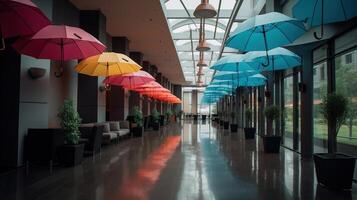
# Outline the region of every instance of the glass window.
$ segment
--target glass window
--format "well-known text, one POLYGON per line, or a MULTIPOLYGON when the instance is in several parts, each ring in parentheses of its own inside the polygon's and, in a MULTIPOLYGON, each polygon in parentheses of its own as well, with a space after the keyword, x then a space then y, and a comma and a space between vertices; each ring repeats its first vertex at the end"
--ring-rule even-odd
POLYGON ((336 88, 336 92, 344 95, 348 98, 350 102, 349 113, 346 123, 341 127, 338 136, 338 143, 346 147, 351 145, 353 146, 357 146, 357 86, 356 88, 357 82, 357 62, 352 57, 357 57, 357 51, 356 49, 341 55, 340 55, 335 58, 335 70, 336 88))
POLYGON ((283 110, 284 135, 283 142, 284 140, 284 145, 290 148, 293 148, 293 77, 292 75, 287 77, 284 80, 284 112, 283 110))
POLYGON ((320 106, 322 99, 326 96, 327 92, 327 80, 321 78, 323 77, 327 77, 326 61, 324 62, 314 65, 314 69, 317 73, 313 75, 313 115, 314 137, 314 145, 315 152, 326 152, 327 150, 327 134, 328 136, 327 127, 327 123, 324 119, 321 113, 320 106), (321 75, 322 71, 324 75, 322 76, 321 75))
POLYGON ((315 63, 320 62, 326 59, 327 57, 327 45, 323 45, 323 46, 319 48, 314 50, 313 53, 313 63, 315 63))

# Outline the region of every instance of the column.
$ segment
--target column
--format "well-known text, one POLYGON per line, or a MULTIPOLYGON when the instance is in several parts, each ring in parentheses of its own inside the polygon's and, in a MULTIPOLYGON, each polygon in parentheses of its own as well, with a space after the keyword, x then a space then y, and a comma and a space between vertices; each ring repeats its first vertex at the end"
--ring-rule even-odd
MULTIPOLYGON (((142 95, 140 93, 132 91, 130 91, 129 102, 129 111, 130 111, 136 106, 142 109, 142 95)), ((140 52, 130 52, 129 55, 130 58, 132 59, 141 66, 143 66, 143 54, 140 52)))

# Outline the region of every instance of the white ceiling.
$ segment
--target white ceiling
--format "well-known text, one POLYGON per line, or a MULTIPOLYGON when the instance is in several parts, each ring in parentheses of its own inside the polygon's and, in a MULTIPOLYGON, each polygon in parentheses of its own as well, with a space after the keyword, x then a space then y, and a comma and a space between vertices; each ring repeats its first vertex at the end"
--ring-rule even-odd
POLYGON ((101 10, 107 19, 107 32, 112 36, 126 36, 130 41, 129 45, 130 51, 141 51, 144 55, 144 59, 157 66, 159 71, 173 83, 176 84, 186 84, 185 79, 176 50, 175 46, 172 39, 168 24, 159 0, 78 0, 71 0, 72 3, 78 8, 82 10, 101 10))

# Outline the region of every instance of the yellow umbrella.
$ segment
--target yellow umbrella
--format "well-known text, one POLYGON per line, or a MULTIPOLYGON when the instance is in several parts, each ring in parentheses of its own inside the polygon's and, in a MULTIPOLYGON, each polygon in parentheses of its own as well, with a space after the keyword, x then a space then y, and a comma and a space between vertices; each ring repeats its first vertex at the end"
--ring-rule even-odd
POLYGON ((102 76, 109 77, 107 76, 126 74, 136 72, 142 68, 139 65, 127 56, 123 54, 111 52, 104 52, 104 53, 94 56, 89 57, 78 64, 75 68, 76 72, 92 76, 102 76))

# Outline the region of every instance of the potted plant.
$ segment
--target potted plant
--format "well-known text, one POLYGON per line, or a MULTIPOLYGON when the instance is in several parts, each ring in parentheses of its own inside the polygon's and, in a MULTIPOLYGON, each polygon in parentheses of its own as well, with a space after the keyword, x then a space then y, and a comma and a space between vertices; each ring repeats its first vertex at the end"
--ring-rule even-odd
POLYGON ((235 117, 236 113, 234 112, 229 113, 231 114, 232 123, 230 125, 231 132, 237 132, 238 130, 238 126, 235 122, 235 117))
POLYGON ((170 121, 171 117, 173 114, 171 110, 169 109, 167 109, 165 113, 167 125, 170 121))
POLYGON ((154 108, 152 112, 151 113, 152 120, 153 124, 153 130, 159 130, 160 126, 160 115, 158 111, 154 108))
POLYGON ((333 93, 327 95, 323 100, 321 104, 321 112, 326 121, 327 121, 330 128, 328 139, 328 153, 317 153, 313 155, 315 164, 315 167, 318 183, 328 188, 340 190, 345 189, 351 189, 355 165, 355 158, 351 156, 341 153, 337 153, 337 137, 339 130, 341 126, 345 121, 348 114, 348 99, 342 95, 333 93))
POLYGON ((248 110, 247 108, 245 112, 246 122, 246 127, 244 128, 245 138, 246 139, 254 139, 255 137, 256 130, 253 126, 252 128, 252 111, 249 107, 248 110))
POLYGON ((264 150, 267 153, 279 153, 280 149, 281 136, 273 134, 272 126, 274 121, 280 117, 280 110, 278 106, 273 105, 265 108, 264 113, 265 116, 267 120, 267 136, 266 134, 263 138, 264 150))
POLYGON ((141 110, 138 106, 134 106, 132 112, 132 117, 133 121, 131 129, 133 135, 137 137, 138 137, 142 136, 143 130, 143 125, 142 127, 143 121, 143 116, 141 110))
POLYGON ((181 120, 183 115, 183 111, 181 110, 179 110, 178 115, 179 116, 177 116, 179 120, 181 120))
POLYGON ((77 165, 81 163, 83 159, 84 148, 84 144, 79 144, 79 136, 80 138, 79 125, 81 121, 78 113, 75 109, 72 100, 65 100, 63 105, 60 107, 58 115, 57 115, 60 121, 60 125, 64 132, 65 136, 65 144, 59 148, 59 160, 64 164, 73 166, 77 165))

